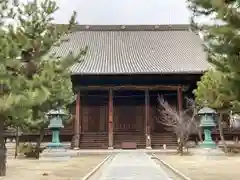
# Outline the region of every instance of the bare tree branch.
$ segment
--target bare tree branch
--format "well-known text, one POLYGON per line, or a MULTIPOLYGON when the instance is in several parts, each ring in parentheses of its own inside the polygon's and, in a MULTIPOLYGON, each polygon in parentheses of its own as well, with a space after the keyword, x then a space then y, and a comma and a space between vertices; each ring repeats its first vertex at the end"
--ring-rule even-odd
POLYGON ((197 130, 198 126, 196 122, 195 121, 195 117, 197 113, 194 100, 186 97, 185 98, 187 102, 187 107, 184 111, 180 112, 178 112, 171 107, 168 102, 164 100, 163 96, 158 96, 159 108, 158 107, 159 115, 157 118, 160 123, 166 126, 166 129, 172 131, 177 135, 179 143, 179 148, 178 148, 182 155, 183 149, 183 147, 186 143, 188 139, 189 135, 193 133, 193 130, 197 130))

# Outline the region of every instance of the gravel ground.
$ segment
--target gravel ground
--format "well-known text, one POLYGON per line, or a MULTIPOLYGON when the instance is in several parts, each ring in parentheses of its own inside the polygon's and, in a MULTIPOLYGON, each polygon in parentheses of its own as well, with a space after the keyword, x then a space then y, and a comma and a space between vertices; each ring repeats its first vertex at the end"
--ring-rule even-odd
POLYGON ((212 157, 198 156, 181 156, 174 154, 166 154, 158 153, 160 154, 155 153, 158 157, 166 162, 193 180, 239 180, 240 176, 239 166, 240 164, 240 157, 238 156, 216 156, 212 157))
POLYGON ((7 170, 7 177, 0 177, 0 180, 14 180, 18 179, 31 180, 79 180, 83 177, 102 161, 107 155, 85 155, 81 157, 72 158, 68 160, 49 162, 51 161, 38 160, 16 159, 9 159, 7 165, 8 165, 7 170))

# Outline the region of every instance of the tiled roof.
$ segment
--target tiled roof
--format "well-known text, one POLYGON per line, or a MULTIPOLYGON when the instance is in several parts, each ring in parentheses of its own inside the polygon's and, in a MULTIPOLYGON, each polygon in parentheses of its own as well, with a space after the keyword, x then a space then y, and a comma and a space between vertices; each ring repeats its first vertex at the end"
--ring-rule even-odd
POLYGON ((110 26, 112 25, 100 26, 96 25, 94 26, 82 25, 77 27, 76 31, 69 35, 69 41, 66 42, 59 47, 53 48, 53 51, 59 56, 64 56, 70 51, 75 52, 79 49, 88 46, 88 51, 84 61, 73 66, 71 70, 73 74, 142 74, 185 73, 200 73, 204 71, 208 68, 208 65, 200 37, 195 33, 189 30, 189 25, 140 25, 110 26))

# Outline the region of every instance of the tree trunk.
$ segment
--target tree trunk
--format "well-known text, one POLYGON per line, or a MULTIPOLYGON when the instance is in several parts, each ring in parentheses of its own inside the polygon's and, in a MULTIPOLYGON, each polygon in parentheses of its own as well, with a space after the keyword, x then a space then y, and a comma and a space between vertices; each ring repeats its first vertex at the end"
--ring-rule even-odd
POLYGON ((4 131, 4 118, 1 118, 0 116, 0 176, 6 176, 6 148, 5 144, 4 131))
POLYGON ((18 151, 19 141, 19 126, 17 126, 16 129, 16 135, 15 139, 16 137, 15 146, 15 153, 14 158, 16 159, 18 155, 18 151))
POLYGON ((202 131, 200 127, 198 130, 198 135, 200 142, 203 142, 202 133, 202 131))
POLYGON ((44 135, 44 128, 42 128, 41 127, 40 132, 39 138, 36 145, 36 159, 39 159, 41 151, 41 143, 43 139, 44 135))
POLYGON ((223 130, 222 125, 223 114, 221 113, 220 112, 220 117, 218 123, 220 135, 220 138, 223 144, 225 154, 226 153, 228 152, 227 149, 227 145, 225 141, 224 134, 223 130))
POLYGON ((180 153, 178 154, 183 155, 184 145, 183 140, 180 138, 178 138, 178 142, 177 153, 180 153))
POLYGON ((184 148, 184 146, 182 142, 181 142, 179 144, 178 151, 182 157, 183 154, 184 148))

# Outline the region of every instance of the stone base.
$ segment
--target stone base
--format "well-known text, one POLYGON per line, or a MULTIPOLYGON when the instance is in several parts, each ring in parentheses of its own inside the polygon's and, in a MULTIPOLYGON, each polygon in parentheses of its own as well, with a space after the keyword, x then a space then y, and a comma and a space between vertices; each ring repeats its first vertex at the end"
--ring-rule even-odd
POLYGON ((67 160, 71 157, 75 157, 78 156, 78 152, 72 150, 61 148, 48 148, 46 149, 45 149, 41 155, 40 159, 51 160, 57 160, 55 161, 62 160, 67 160))
POLYGON ((200 143, 200 147, 203 148, 216 149, 217 147, 216 143, 212 141, 204 141, 201 145, 200 143))
POLYGON ((52 143, 52 142, 48 144, 47 147, 51 149, 59 149, 64 147, 65 146, 61 143, 52 143))
POLYGON ((108 147, 109 150, 113 150, 115 148, 111 147, 108 147))
POLYGON ((198 156, 204 157, 208 157, 209 159, 209 157, 220 156, 225 156, 225 154, 221 149, 217 148, 208 148, 196 147, 198 148, 194 148, 190 150, 191 154, 198 156))
POLYGON ((147 146, 146 148, 147 150, 151 150, 153 148, 151 146, 147 146))

